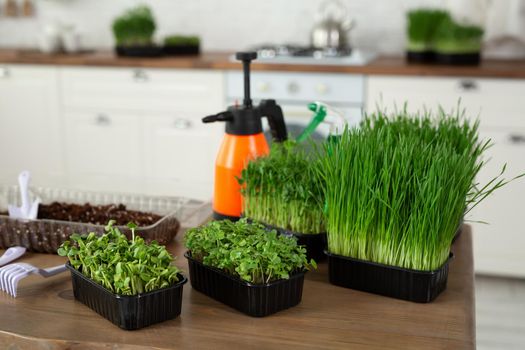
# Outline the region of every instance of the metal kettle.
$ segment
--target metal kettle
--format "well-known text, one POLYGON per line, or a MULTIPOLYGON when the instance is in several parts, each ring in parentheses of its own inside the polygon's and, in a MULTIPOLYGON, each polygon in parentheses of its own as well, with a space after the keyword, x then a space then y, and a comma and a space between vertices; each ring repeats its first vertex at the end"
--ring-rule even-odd
POLYGON ((354 22, 349 18, 347 8, 338 0, 327 0, 321 4, 319 12, 321 19, 313 26, 311 33, 311 47, 318 49, 342 49, 348 47, 348 33, 354 26, 354 22))

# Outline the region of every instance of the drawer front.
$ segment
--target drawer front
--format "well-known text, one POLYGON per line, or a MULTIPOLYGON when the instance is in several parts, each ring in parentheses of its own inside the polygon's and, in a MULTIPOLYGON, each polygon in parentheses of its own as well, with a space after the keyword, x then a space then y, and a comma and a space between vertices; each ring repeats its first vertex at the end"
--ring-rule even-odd
POLYGON ((140 144, 141 134, 140 119, 135 115, 102 111, 98 113, 83 112, 67 113, 65 117, 66 121, 66 147, 71 171, 85 173, 107 173, 116 175, 130 173, 138 173, 140 169, 140 144))
POLYGON ((497 127, 511 126, 516 127, 525 127, 525 80, 513 79, 489 79, 420 77, 416 78, 383 76, 372 76, 368 78, 367 101, 367 111, 372 112, 378 106, 390 109, 403 107, 404 103, 408 101, 408 111, 422 110, 426 107, 435 111, 440 104, 447 111, 456 110, 459 102, 461 108, 466 110, 466 115, 470 118, 480 118, 482 126, 497 127))
POLYGON ((189 113, 177 112, 164 115, 152 115, 144 119, 145 145, 145 172, 148 189, 151 193, 162 194, 163 190, 167 194, 192 195, 185 190, 189 188, 199 188, 198 198, 203 199, 208 199, 212 197, 212 192, 215 160, 224 132, 224 123, 204 124, 189 113))
MULTIPOLYGON (((364 77, 360 75, 352 75, 334 74, 263 72, 253 72, 251 75, 251 87, 252 97, 256 99, 275 99, 279 101, 319 101, 361 105, 363 103, 364 77)), ((238 99, 242 103, 243 91, 243 76, 241 72, 227 72, 227 97, 230 99, 238 99)))
MULTIPOLYGON (((474 239, 474 248, 476 272, 519 277, 525 277, 525 253, 525 227, 523 223, 523 203, 525 199, 525 179, 521 178, 496 191, 469 214, 466 218, 473 221, 474 239), (481 221, 489 224, 483 224, 475 221, 481 221)), ((506 171, 505 178, 511 178, 525 171, 525 128, 482 128, 479 135, 483 138, 489 138, 494 142, 494 146, 487 150, 486 157, 489 161, 479 175, 478 181, 483 185, 499 174, 504 164, 506 164, 506 171)))
POLYGON ((64 68, 61 73, 63 88, 63 99, 66 107, 81 108, 107 108, 140 111, 171 111, 175 110, 198 111, 204 114, 215 112, 223 108, 223 73, 219 72, 195 70, 141 69, 123 68, 64 68))

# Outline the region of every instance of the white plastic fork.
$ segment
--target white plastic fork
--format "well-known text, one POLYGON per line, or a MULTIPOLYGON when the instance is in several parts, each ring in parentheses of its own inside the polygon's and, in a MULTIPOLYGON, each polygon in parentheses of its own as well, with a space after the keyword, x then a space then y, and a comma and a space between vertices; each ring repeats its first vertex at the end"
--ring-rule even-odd
POLYGON ((59 265, 45 269, 41 269, 26 263, 14 263, 0 268, 0 289, 16 298, 17 294, 17 287, 20 280, 32 274, 36 274, 47 278, 63 272, 67 269, 65 265, 59 265))

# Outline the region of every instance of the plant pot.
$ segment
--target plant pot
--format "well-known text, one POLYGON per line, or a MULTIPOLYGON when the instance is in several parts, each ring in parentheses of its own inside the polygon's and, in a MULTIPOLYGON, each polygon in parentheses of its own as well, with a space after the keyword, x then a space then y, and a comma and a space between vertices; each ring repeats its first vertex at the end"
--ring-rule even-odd
POLYGON ((344 287, 381 295, 420 303, 428 303, 435 299, 442 291, 446 289, 450 259, 454 256, 451 253, 448 260, 438 269, 433 271, 423 271, 413 270, 366 261, 351 258, 337 255, 326 252, 328 257, 329 273, 329 280, 332 284, 344 287))
POLYGON ((162 56, 163 52, 163 48, 158 46, 152 45, 144 45, 128 46, 124 46, 118 45, 115 49, 118 56, 129 57, 158 57, 162 56))
POLYGON ((263 317, 294 306, 301 302, 305 271, 293 274, 288 280, 279 280, 265 284, 253 284, 242 280, 213 267, 207 266, 191 257, 189 250, 185 255, 188 260, 191 285, 196 290, 241 312, 254 317, 263 317))
POLYGON ((409 63, 433 63, 435 59, 435 55, 433 51, 429 50, 421 51, 415 51, 407 50, 406 53, 406 58, 409 63))
POLYGON ((187 282, 187 278, 179 274, 179 281, 172 286, 153 291, 131 296, 124 296, 115 294, 93 281, 71 266, 69 262, 65 265, 71 272, 74 295, 76 299, 92 309, 102 316, 121 328, 128 330, 133 330, 141 328, 157 323, 175 318, 180 315, 182 301, 183 285, 187 282))
POLYGON ((264 223, 260 223, 269 229, 274 230, 283 235, 296 238, 297 244, 305 247, 307 251, 307 260, 313 259, 317 262, 325 260, 326 256, 324 252, 327 248, 327 237, 326 233, 309 234, 305 234, 296 232, 264 223))
POLYGON ((450 65, 479 65, 481 61, 481 56, 480 52, 468 53, 444 53, 436 52, 435 59, 436 63, 450 65))
POLYGON ((166 45, 162 48, 165 55, 172 56, 195 55, 197 55, 200 53, 200 49, 199 45, 166 45))

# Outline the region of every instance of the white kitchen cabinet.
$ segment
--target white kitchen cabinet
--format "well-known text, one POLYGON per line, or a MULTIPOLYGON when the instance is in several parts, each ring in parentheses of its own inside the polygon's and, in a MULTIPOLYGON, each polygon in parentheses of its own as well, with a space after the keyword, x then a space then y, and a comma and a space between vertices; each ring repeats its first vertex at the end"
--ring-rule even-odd
POLYGON ((459 102, 462 109, 466 109, 466 116, 470 118, 480 117, 483 126, 504 127, 525 127, 525 120, 523 112, 525 108, 525 80, 517 79, 462 78, 442 77, 410 77, 388 76, 370 76, 367 80, 367 112, 373 112, 377 106, 393 110, 396 106, 401 109, 407 101, 407 107, 409 111, 423 110, 427 108, 435 110, 440 105, 447 111, 456 110, 459 102))
POLYGON ((65 117, 65 129, 68 178, 70 187, 86 190, 92 190, 118 192, 142 192, 143 174, 143 143, 140 117, 134 114, 109 111, 101 111, 99 112, 66 112, 65 117))
POLYGON ((58 186, 65 180, 64 167, 61 121, 59 112, 57 68, 49 66, 12 65, 0 65, 0 148, 3 153, 0 169, 0 182, 6 184, 16 184, 18 173, 22 170, 29 170, 32 174, 32 184, 58 186))
POLYGON ((201 199, 210 199, 213 191, 214 166, 216 157, 224 131, 224 123, 203 124, 201 120, 202 115, 195 113, 174 112, 164 115, 151 115, 144 119, 145 145, 145 168, 146 190, 150 193, 158 195, 181 195, 201 199))
POLYGON ((61 74, 63 89, 63 103, 66 108, 104 108, 151 112, 161 112, 184 111, 193 112, 214 110, 217 106, 222 107, 223 99, 223 73, 219 71, 127 68, 106 68, 78 67, 76 68, 62 68, 61 74))
POLYGON ((145 193, 159 195, 176 195, 208 200, 212 197, 214 162, 225 124, 204 125, 201 120, 204 116, 224 110, 224 92, 223 73, 219 71, 113 68, 61 68, 64 117, 67 128, 67 161, 71 187, 102 191, 108 190, 145 193), (79 140, 91 140, 94 144, 79 140))
MULTIPOLYGON (((494 146, 488 150, 485 156, 489 161, 477 179, 483 184, 500 173, 503 164, 507 164, 506 178, 515 176, 525 171, 525 80, 515 79, 489 79, 421 77, 370 76, 367 80, 367 112, 373 112, 377 106, 392 111, 395 107, 402 108, 405 101, 409 101, 408 111, 435 109, 440 104, 447 112, 455 108, 461 98, 461 108, 465 108, 467 117, 480 119, 480 137, 493 139, 494 146)), ((496 192, 466 216, 467 220, 488 222, 490 224, 473 223, 474 235, 475 269, 479 273, 525 277, 525 228, 523 218, 525 211, 523 203, 525 196, 525 179, 519 179, 496 192)))
MULTIPOLYGON (((521 178, 496 191, 487 201, 483 202, 470 213, 467 218, 473 221, 483 221, 487 224, 473 222, 475 262, 476 271, 484 273, 513 276, 525 276, 525 227, 524 223, 525 209, 525 179, 521 178)), ((525 128, 493 128, 480 130, 480 137, 489 138, 494 142, 494 146, 488 149, 486 158, 490 160, 480 174, 479 181, 483 184, 488 182, 501 171, 503 165, 507 163, 506 177, 525 172, 525 128)))

